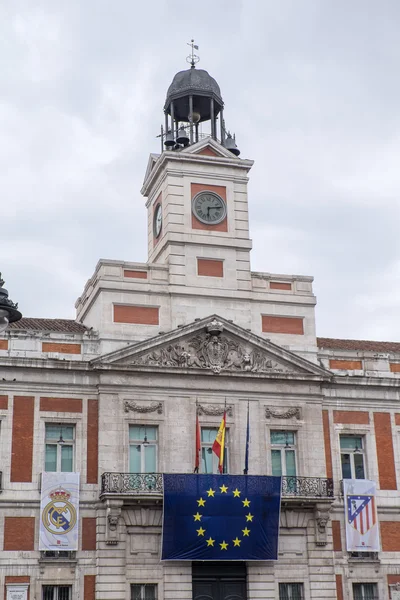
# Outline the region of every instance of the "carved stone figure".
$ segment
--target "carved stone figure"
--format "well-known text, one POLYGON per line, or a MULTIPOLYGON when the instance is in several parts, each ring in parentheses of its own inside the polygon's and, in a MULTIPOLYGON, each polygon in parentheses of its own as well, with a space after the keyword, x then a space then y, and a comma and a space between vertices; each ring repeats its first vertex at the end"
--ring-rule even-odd
MULTIPOLYGON (((210 405, 198 404, 197 411, 198 415, 217 416, 223 415, 225 409, 224 405, 210 405)), ((233 409, 232 405, 227 405, 226 410, 227 416, 232 417, 233 415, 233 409)))
POLYGON ((214 319, 206 326, 205 330, 174 344, 169 344, 162 348, 145 353, 138 357, 132 364, 150 366, 207 369, 217 374, 224 371, 262 373, 281 372, 290 372, 289 368, 276 362, 266 353, 259 349, 238 341, 231 336, 223 333, 223 324, 214 319))
POLYGON ((321 506, 317 506, 315 513, 315 530, 316 546, 322 546, 327 544, 327 525, 329 521, 330 517, 330 511, 331 507, 321 506))

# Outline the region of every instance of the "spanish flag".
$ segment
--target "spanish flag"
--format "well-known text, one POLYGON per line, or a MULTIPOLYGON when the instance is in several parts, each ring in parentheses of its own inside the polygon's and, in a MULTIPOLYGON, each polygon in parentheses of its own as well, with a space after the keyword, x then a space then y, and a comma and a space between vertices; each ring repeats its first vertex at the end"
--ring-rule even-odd
POLYGON ((225 444, 226 418, 226 411, 224 411, 223 417, 215 440, 212 447, 212 451, 218 456, 219 461, 218 465, 218 469, 221 474, 223 473, 224 458, 225 444))

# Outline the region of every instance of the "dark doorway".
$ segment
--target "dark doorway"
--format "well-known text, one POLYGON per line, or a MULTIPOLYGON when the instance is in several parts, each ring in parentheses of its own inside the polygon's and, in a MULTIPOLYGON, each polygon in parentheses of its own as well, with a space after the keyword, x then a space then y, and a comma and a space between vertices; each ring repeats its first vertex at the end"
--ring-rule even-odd
POLYGON ((198 563, 194 562, 192 566, 193 600, 246 600, 246 576, 247 578, 246 565, 244 562, 238 562, 226 563, 222 562, 204 563, 198 563))

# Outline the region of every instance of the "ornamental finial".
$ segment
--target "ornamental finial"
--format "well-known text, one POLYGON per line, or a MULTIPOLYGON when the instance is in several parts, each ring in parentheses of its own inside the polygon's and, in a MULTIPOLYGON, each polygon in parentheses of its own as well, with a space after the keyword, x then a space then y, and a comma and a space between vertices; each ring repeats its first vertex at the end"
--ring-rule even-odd
POLYGON ((191 55, 190 55, 186 58, 187 62, 191 64, 191 68, 195 68, 195 65, 200 59, 198 55, 194 54, 194 50, 199 50, 199 46, 195 44, 194 43, 194 39, 192 39, 190 43, 186 43, 191 47, 191 55))

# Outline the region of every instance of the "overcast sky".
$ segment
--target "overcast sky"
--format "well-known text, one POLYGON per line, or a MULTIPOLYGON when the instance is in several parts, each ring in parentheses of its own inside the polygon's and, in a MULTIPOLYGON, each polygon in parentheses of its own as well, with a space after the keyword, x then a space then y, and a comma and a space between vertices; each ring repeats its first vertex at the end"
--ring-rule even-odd
POLYGON ((396 0, 204 0, 197 2, 174 0, 143 2, 128 0, 2 0, 0 7, 0 202, 1 210, 0 267, 12 300, 18 301, 24 316, 75 318, 74 304, 100 258, 147 261, 145 201, 140 192, 149 153, 159 151, 158 135, 166 91, 175 73, 186 68, 187 43, 193 36, 200 47, 200 65, 218 81, 224 101, 227 128, 235 132, 242 157, 254 159, 249 192, 253 270, 315 276, 314 289, 318 299, 317 332, 319 336, 391 340, 400 340, 400 171, 399 164, 400 148, 400 3, 396 0))

